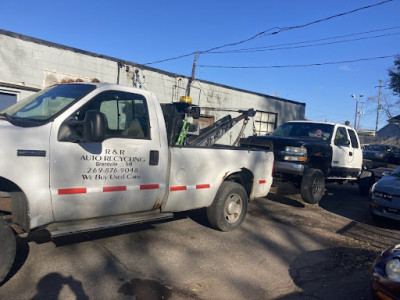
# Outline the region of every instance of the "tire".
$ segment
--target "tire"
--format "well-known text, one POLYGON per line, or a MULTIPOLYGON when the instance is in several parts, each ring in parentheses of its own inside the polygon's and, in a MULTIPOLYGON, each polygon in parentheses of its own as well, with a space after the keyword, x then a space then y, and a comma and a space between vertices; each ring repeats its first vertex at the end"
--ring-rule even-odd
POLYGON ((309 169, 303 176, 301 184, 301 193, 302 199, 306 202, 310 204, 316 204, 320 201, 324 194, 325 188, 325 179, 324 175, 322 171, 318 169, 309 169))
POLYGON ((238 227, 243 221, 247 212, 248 197, 244 187, 235 182, 223 182, 220 187, 211 206, 207 208, 207 218, 212 228, 223 231, 229 231, 238 227))
POLYGON ((374 173, 373 173, 369 171, 363 171, 360 176, 358 181, 359 187, 359 194, 363 196, 369 195, 368 194, 370 189, 375 182, 375 178, 374 173))
POLYGON ((8 274, 14 262, 16 254, 16 239, 14 234, 12 230, 9 226, 4 219, 4 216, 0 214, 0 239, 1 243, 0 244, 0 283, 2 283, 8 274))

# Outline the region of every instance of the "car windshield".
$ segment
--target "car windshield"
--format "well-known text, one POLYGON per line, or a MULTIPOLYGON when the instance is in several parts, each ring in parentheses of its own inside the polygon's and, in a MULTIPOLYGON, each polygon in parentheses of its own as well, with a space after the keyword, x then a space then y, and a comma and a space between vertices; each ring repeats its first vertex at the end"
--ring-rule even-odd
POLYGON ((330 141, 333 132, 334 126, 330 124, 313 123, 301 122, 288 122, 290 123, 285 123, 278 127, 272 134, 272 136, 284 137, 288 137, 305 138, 314 139, 324 141, 330 141))
POLYGON ((400 177, 400 167, 396 168, 391 174, 391 175, 396 177, 400 177))
POLYGON ((27 98, 13 105, 2 111, 2 115, 6 117, 10 122, 15 121, 25 121, 42 123, 52 118, 74 102, 83 97, 96 88, 96 85, 86 84, 63 84, 57 86, 51 87, 34 94, 27 98))

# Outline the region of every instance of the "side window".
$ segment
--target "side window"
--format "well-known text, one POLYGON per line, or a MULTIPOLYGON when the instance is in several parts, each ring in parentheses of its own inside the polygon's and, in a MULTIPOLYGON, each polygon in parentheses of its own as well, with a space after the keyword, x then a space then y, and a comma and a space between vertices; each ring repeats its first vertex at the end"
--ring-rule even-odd
POLYGON ((88 103, 74 114, 75 119, 80 120, 84 119, 86 111, 91 110, 98 110, 106 116, 107 122, 107 127, 106 138, 118 137, 127 138, 142 138, 146 139, 150 138, 150 127, 146 99, 141 95, 117 91, 107 91, 96 96, 88 103))
POLYGON ((351 144, 353 148, 359 148, 359 144, 355 133, 353 130, 349 129, 348 128, 349 137, 350 135, 351 144))
POLYGON ((350 142, 347 137, 346 128, 342 127, 338 127, 336 133, 334 141, 335 145, 342 146, 347 146, 351 143, 350 142))

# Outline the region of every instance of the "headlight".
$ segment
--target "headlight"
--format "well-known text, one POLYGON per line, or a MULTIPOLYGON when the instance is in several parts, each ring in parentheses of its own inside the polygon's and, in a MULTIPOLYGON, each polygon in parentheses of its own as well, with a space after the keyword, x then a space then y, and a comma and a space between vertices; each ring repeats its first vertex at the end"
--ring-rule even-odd
POLYGON ((283 160, 288 161, 296 161, 303 162, 307 160, 307 151, 305 148, 301 147, 299 147, 287 146, 286 148, 285 146, 285 151, 280 152, 283 156, 283 160))
POLYGON ((400 282, 400 260, 397 258, 395 258, 387 262, 385 269, 385 270, 387 277, 393 281, 398 282, 400 282))
POLYGON ((290 153, 290 152, 294 154, 305 155, 307 154, 307 149, 306 149, 302 147, 297 147, 287 146, 285 149, 286 152, 290 153))

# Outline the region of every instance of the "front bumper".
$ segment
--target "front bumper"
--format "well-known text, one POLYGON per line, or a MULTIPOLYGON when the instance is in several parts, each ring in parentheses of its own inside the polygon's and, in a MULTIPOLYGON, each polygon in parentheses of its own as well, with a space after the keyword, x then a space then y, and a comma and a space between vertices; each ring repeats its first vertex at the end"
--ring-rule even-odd
POLYGON ((388 218, 395 220, 400 221, 400 207, 397 206, 390 203, 387 203, 383 201, 374 199, 370 199, 370 210, 372 214, 383 217, 388 218))
POLYGON ((304 171, 304 165, 298 163, 290 162, 285 162, 275 161, 275 171, 278 173, 284 173, 296 175, 302 175, 304 171))

